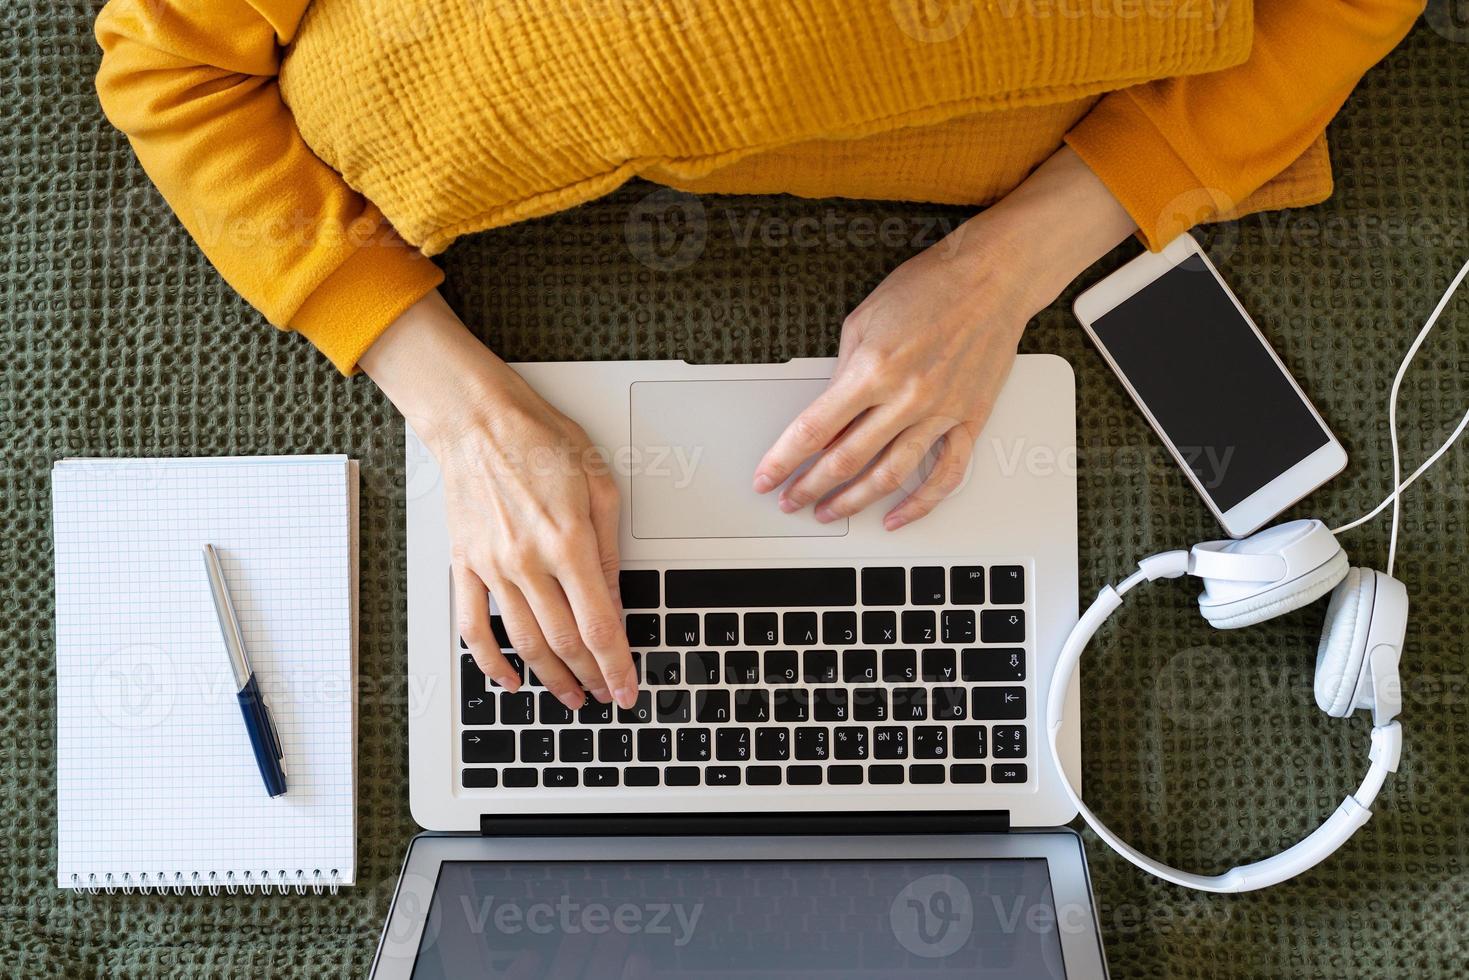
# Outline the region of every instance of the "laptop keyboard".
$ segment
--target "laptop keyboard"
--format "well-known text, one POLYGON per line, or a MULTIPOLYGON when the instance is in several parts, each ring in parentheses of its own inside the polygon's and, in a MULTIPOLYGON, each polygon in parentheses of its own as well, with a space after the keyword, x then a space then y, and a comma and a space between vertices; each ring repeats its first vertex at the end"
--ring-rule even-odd
POLYGON ((697 568, 625 568, 620 575, 627 630, 640 682, 638 701, 630 710, 591 701, 573 712, 545 689, 512 651, 497 616, 491 622, 508 658, 526 684, 515 694, 488 683, 460 639, 458 657, 461 784, 465 789, 528 788, 862 786, 1025 783, 1030 779, 1031 649, 1026 618, 1028 563, 976 563, 697 568))

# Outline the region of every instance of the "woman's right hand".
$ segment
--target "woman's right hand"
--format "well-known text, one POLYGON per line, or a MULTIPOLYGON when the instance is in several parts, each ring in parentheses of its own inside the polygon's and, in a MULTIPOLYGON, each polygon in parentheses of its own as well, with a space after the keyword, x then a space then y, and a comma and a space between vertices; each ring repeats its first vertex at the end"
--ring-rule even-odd
POLYGON ((517 690, 521 681, 500 651, 490 628, 488 594, 493 594, 516 652, 549 690, 573 710, 585 702, 583 688, 598 700, 632 708, 637 696, 636 675, 622 622, 618 584, 619 498, 604 457, 591 446, 584 430, 550 405, 470 333, 435 291, 409 309, 376 340, 358 362, 405 416, 436 457, 442 473, 452 554, 457 627, 485 675, 508 690, 517 690))

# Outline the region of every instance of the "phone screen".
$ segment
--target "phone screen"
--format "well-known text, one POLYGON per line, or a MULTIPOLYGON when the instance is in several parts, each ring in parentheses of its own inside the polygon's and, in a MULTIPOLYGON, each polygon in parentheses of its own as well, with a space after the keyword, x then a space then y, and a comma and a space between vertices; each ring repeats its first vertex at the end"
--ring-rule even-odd
POLYGON ((1329 435, 1203 259, 1195 253, 1091 324, 1091 329, 1221 513, 1229 510, 1329 442, 1329 435))

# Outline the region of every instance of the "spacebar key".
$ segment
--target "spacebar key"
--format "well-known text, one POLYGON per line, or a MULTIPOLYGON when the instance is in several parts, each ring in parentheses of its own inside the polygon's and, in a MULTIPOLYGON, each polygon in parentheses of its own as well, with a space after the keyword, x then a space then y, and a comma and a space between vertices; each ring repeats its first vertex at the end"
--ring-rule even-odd
POLYGON ((849 567, 825 567, 821 568, 779 568, 671 569, 665 573, 665 598, 667 608, 755 608, 852 606, 856 603, 856 569, 849 567))

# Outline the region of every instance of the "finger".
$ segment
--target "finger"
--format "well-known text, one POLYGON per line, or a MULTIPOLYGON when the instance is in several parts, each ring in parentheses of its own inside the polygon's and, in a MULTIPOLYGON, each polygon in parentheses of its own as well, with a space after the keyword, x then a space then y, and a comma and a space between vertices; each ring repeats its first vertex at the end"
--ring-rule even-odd
POLYGON ((488 590, 482 580, 466 566, 459 565, 453 568, 454 599, 458 632, 482 672, 501 687, 512 692, 519 689, 520 679, 500 650, 490 623, 488 590))
POLYGON ((872 503, 901 489, 903 481, 918 467, 931 446, 953 423, 948 420, 930 419, 903 430, 882 451, 870 467, 850 483, 817 506, 816 515, 820 520, 830 521, 853 515, 872 503))
POLYGON ((894 412, 879 407, 864 414, 822 451, 816 461, 781 493, 782 510, 791 513, 819 500, 836 488, 859 476, 906 426, 894 412))
POLYGON ((960 424, 943 435, 943 444, 930 474, 919 487, 885 515, 884 525, 887 530, 893 531, 925 516, 959 487, 963 481, 973 455, 974 439, 967 426, 960 424))
MULTIPOLYGON (((618 567, 618 530, 620 507, 615 488, 610 488, 601 495, 594 494, 592 519, 596 543, 596 559, 601 571, 611 616, 610 635, 595 636, 576 594, 568 590, 584 639, 598 661, 612 697, 621 707, 630 709, 637 701, 637 676, 623 624, 618 567)), ((595 594, 589 599, 593 603, 599 602, 595 594)), ((588 589, 594 593, 595 589, 588 585, 588 589)))
POLYGON ((578 708, 586 699, 580 686, 571 672, 552 650, 541 631, 538 620, 521 590, 509 581, 497 579, 490 586, 497 598, 509 636, 517 653, 541 683, 568 707, 578 708))
MULTIPOLYGON (((585 688, 601 701, 608 701, 608 688, 595 658, 582 640, 574 612, 560 582, 549 575, 540 575, 519 583, 523 593, 533 612, 545 639, 553 653, 576 676, 578 688, 585 688)), ((576 707, 585 702, 585 694, 578 689, 576 707)))
POLYGON ((766 493, 783 483, 807 459, 824 448, 862 412, 873 405, 874 399, 865 386, 839 378, 833 378, 831 385, 791 422, 757 466, 754 481, 754 488, 757 493, 766 493))

